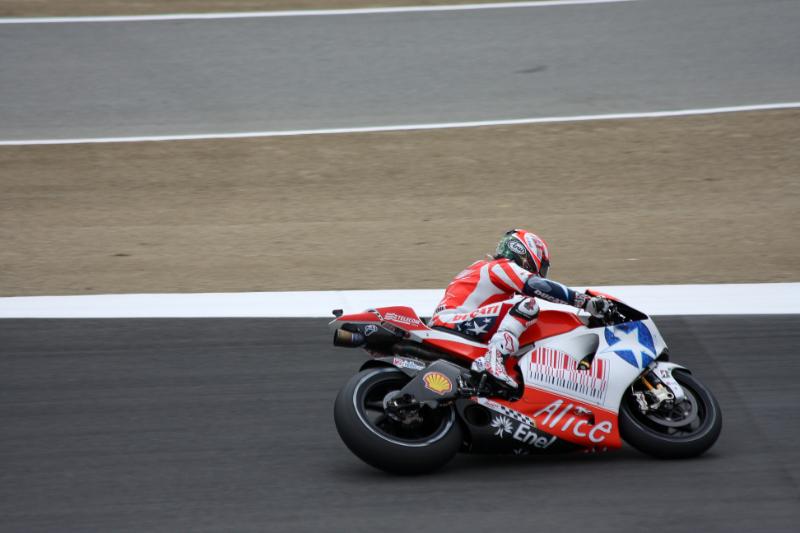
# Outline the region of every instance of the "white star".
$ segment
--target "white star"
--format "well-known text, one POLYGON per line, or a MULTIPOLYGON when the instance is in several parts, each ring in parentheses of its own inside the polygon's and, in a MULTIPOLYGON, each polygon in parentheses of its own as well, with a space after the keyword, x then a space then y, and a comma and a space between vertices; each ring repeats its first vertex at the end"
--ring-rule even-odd
POLYGON ((638 366, 643 369, 642 354, 645 354, 655 360, 656 354, 651 350, 639 342, 638 333, 638 328, 634 328, 631 332, 626 332, 616 327, 612 332, 620 340, 599 353, 605 353, 626 350, 631 351, 637 359, 638 366))
POLYGON ((467 328, 467 332, 468 331, 474 335, 479 335, 483 333, 486 333, 487 329, 487 323, 483 323, 485 324, 483 326, 479 326, 477 320, 473 322, 473 326, 471 328, 467 328))

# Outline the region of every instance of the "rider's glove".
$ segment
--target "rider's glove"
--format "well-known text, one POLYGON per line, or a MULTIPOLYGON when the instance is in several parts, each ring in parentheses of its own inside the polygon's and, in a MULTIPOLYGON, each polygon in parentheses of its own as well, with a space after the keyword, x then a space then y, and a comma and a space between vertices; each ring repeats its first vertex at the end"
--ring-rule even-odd
POLYGON ((594 317, 600 318, 604 317, 606 313, 611 307, 611 303, 606 299, 602 297, 592 297, 585 302, 583 309, 585 310, 594 317))

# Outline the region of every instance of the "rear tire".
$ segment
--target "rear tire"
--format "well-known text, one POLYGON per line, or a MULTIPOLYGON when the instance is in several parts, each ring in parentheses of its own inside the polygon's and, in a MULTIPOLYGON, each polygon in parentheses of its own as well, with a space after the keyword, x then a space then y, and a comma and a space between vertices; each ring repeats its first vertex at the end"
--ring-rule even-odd
POLYGON ((462 433, 453 406, 432 410, 425 408, 421 409, 422 422, 406 426, 388 417, 381 407, 383 398, 392 391, 400 390, 411 378, 399 370, 387 367, 367 369, 353 376, 341 390, 336 399, 334 409, 334 418, 337 430, 343 441, 354 454, 367 463, 385 471, 397 474, 419 474, 436 470, 451 460, 460 448, 462 440, 462 433))
POLYGON ((688 402, 678 414, 687 420, 686 425, 681 425, 680 417, 676 419, 667 414, 663 415, 658 412, 652 414, 640 412, 632 394, 626 394, 621 405, 619 415, 619 427, 622 438, 636 449, 659 458, 687 458, 700 455, 710 448, 716 441, 721 431, 722 421, 720 408, 712 393, 700 382, 685 371, 675 370, 673 376, 685 390, 688 402))

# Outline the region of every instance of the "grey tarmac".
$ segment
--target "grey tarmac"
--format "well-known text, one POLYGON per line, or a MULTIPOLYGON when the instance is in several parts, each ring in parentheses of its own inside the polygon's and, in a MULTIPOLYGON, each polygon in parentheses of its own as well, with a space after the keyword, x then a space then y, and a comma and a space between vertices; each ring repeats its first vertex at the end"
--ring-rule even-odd
POLYGON ((357 127, 664 110, 800 101, 800 31, 800 2, 789 0, 645 0, 627 3, 448 12, 224 20, 0 25, 0 140, 169 135, 357 127))
POLYGON ((689 461, 659 461, 628 448, 602 455, 577 454, 553 457, 460 456, 436 475, 410 478, 391 477, 362 464, 341 444, 332 422, 332 406, 336 393, 365 358, 362 351, 333 348, 324 319, 38 320, 0 320, 0 531, 462 531, 534 530, 615 532, 640 530, 674 532, 795 531, 800 515, 800 453, 797 442, 800 431, 797 348, 800 316, 746 317, 656 317, 676 362, 684 363, 716 393, 724 412, 723 432, 716 446, 705 456, 689 461))

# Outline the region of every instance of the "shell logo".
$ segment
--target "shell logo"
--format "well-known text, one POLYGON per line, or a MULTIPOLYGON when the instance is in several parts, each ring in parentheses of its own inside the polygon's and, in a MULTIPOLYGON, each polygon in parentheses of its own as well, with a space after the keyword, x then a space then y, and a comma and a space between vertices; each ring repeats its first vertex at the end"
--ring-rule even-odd
POLYGON ((443 395, 451 391, 453 387, 451 380, 443 374, 439 372, 429 372, 422 377, 426 388, 439 395, 443 395))

